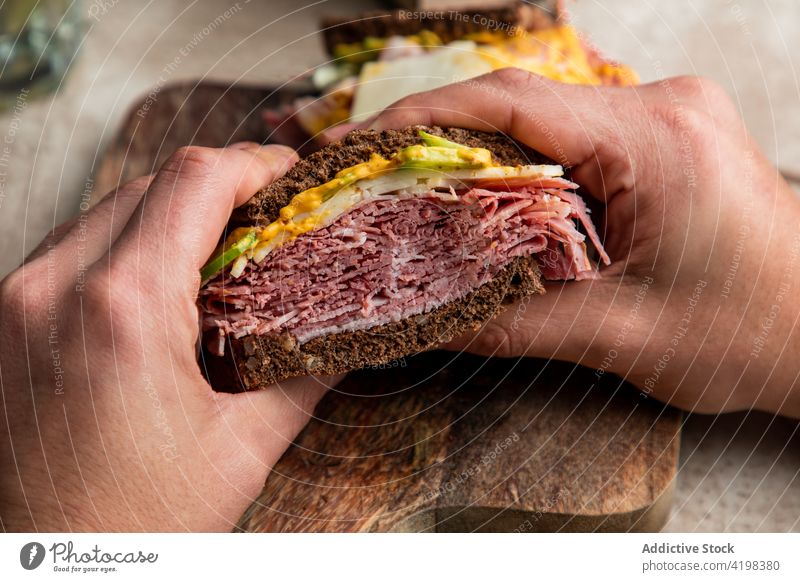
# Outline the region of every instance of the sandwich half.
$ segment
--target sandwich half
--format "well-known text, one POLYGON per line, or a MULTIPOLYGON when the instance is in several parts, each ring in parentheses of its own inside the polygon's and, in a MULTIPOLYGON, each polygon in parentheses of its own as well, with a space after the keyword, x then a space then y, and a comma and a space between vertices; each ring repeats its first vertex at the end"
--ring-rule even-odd
POLYGON ((309 374, 326 375, 382 365, 442 343, 484 324, 512 301, 544 292, 542 280, 578 280, 597 277, 597 260, 609 263, 582 199, 575 192, 577 186, 563 177, 563 169, 502 135, 457 129, 413 127, 404 130, 356 131, 298 162, 286 175, 260 192, 232 220, 229 234, 202 270, 203 283, 199 295, 206 357, 225 361, 244 389, 256 389, 290 377, 309 374))
POLYGON ((568 83, 603 85, 628 85, 637 83, 637 75, 629 68, 605 58, 572 27, 568 25, 566 16, 554 0, 508 2, 504 7, 478 10, 391 11, 373 12, 354 17, 337 17, 323 20, 321 32, 330 60, 313 70, 312 81, 320 94, 303 96, 279 109, 265 111, 263 116, 273 140, 300 147, 328 128, 342 122, 360 122, 405 96, 478 76, 503 67, 517 67, 548 78, 568 83))

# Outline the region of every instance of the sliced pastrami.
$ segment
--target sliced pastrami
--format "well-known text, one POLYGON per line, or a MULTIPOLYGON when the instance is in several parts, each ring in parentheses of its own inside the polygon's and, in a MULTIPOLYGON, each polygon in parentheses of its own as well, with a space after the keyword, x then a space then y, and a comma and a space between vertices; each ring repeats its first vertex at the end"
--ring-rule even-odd
POLYGON ((300 344, 322 335, 369 328, 423 313, 460 298, 491 279, 515 257, 536 254, 546 279, 586 279, 597 274, 588 258, 583 236, 576 228, 576 219, 584 221, 585 209, 577 196, 554 195, 561 182, 524 187, 514 193, 475 188, 455 196, 406 197, 391 195, 360 204, 325 227, 302 235, 272 251, 259 265, 251 262, 240 276, 232 279, 229 270, 208 283, 201 291, 204 330, 210 333, 209 346, 214 353, 222 353, 225 335, 242 337, 246 335, 290 332, 300 344))

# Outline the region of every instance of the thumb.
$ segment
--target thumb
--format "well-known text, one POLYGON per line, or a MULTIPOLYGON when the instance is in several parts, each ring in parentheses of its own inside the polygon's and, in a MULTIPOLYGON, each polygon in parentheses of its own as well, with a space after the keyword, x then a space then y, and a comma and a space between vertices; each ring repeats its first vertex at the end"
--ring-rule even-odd
POLYGON ((558 163, 569 166, 579 165, 596 153, 598 143, 602 143, 614 129, 612 104, 607 101, 610 91, 600 92, 596 87, 559 83, 517 68, 505 68, 474 78, 403 98, 386 109, 371 125, 371 129, 386 129, 419 124, 461 127, 493 132, 502 132, 546 155, 558 163))
POLYGON ((489 357, 533 357, 571 361, 590 365, 602 358, 605 351, 605 330, 614 326, 610 322, 615 312, 611 309, 617 283, 610 279, 595 279, 583 281, 546 284, 546 294, 529 296, 507 306, 494 318, 486 322, 481 328, 458 337, 443 347, 448 350, 463 351, 489 357))
POLYGON ((345 375, 339 375, 332 377, 317 377, 313 376, 293 378, 260 390, 235 394, 218 394, 224 402, 222 409, 225 422, 236 439, 241 443, 269 469, 274 465, 313 416, 315 407, 329 389, 337 384, 345 375))
POLYGON ((657 147, 657 130, 643 120, 647 119, 647 111, 640 93, 630 88, 603 87, 569 84, 553 81, 517 68, 505 68, 477 77, 406 97, 396 102, 379 115, 369 128, 379 130, 417 125, 434 125, 503 133, 545 155, 559 164, 573 169, 573 177, 598 200, 609 202, 616 194, 629 189, 634 169, 645 153, 657 147))
POLYGON ((134 266, 143 280, 148 279, 160 281, 168 271, 176 283, 194 288, 198 271, 216 246, 234 208, 244 203, 256 192, 284 174, 298 158, 291 148, 276 145, 239 144, 226 150, 191 146, 180 149, 167 160, 158 172, 114 246, 114 255, 121 264, 134 266), (179 261, 173 259, 177 256, 186 258, 179 261))

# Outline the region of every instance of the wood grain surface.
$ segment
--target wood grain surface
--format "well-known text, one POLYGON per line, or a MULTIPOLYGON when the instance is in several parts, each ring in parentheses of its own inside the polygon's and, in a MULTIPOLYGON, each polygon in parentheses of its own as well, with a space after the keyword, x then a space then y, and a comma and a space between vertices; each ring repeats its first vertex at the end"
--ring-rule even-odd
MULTIPOLYGON (((261 495, 241 519, 239 530, 254 531, 650 531, 660 529, 668 515, 678 456, 681 418, 679 412, 652 401, 612 376, 598 380, 593 371, 571 364, 524 359, 518 360, 487 359, 444 352, 433 352, 397 361, 381 370, 362 370, 352 374, 321 402, 313 420, 275 467, 261 495)), ((218 146, 241 140, 265 141, 268 136, 259 112, 265 107, 275 107, 308 90, 304 85, 290 85, 279 91, 269 88, 188 83, 165 87, 133 108, 103 159, 95 181, 95 199, 121 182, 153 171, 174 149, 187 144, 218 146)))
POLYGON ((242 519, 242 530, 267 532, 306 531, 645 531, 658 529, 667 515, 678 450, 679 413, 646 399, 617 380, 598 382, 592 371, 571 364, 525 359, 514 360, 488 359, 454 353, 434 352, 395 362, 393 368, 355 372, 322 402, 314 419, 272 473, 261 496, 242 519))

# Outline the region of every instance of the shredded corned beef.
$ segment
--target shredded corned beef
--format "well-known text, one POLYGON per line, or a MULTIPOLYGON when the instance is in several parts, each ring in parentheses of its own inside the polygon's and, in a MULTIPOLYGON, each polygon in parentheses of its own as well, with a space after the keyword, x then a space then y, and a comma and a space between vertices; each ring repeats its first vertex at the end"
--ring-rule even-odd
POLYGON ((521 186, 511 193, 489 184, 460 193, 455 197, 432 192, 426 197, 385 196, 359 204, 328 226, 302 235, 272 251, 258 266, 250 262, 241 276, 232 279, 228 270, 211 281, 201 291, 204 330, 210 334, 209 349, 222 355, 225 337, 290 332, 300 344, 319 336, 345 331, 365 329, 429 311, 465 295, 491 279, 515 257, 536 254, 545 280, 590 279, 598 274, 587 255, 584 235, 576 229, 576 220, 582 224, 606 265, 609 261, 579 196, 564 190, 575 186, 561 178, 548 178, 521 186))

